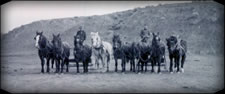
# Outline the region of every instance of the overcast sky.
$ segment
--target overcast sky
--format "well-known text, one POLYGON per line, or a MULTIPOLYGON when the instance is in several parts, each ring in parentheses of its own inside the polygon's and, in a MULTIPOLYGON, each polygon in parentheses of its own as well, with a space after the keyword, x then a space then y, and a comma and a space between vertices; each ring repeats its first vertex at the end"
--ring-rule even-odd
POLYGON ((176 3, 191 2, 189 1, 140 1, 12 1, 10 2, 5 4, 1 6, 1 33, 6 33, 12 30, 17 27, 20 27, 21 25, 28 24, 34 21, 50 19, 61 18, 78 16, 82 16, 101 15, 111 13, 119 11, 122 11, 139 7, 144 7, 150 5, 158 5, 160 2, 161 4, 168 3, 176 3))

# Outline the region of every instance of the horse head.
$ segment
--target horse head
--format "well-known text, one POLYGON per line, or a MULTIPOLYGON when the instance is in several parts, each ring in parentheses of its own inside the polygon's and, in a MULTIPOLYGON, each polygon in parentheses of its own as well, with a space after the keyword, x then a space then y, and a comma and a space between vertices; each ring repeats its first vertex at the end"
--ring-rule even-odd
POLYGON ((160 39, 159 32, 156 33, 156 35, 153 31, 152 36, 153 34, 152 45, 159 46, 160 42, 160 39))
POLYGON ((116 33, 113 37, 113 48, 117 48, 121 47, 121 43, 120 36, 117 34, 116 33))
POLYGON ((61 39, 60 34, 56 35, 53 34, 53 40, 52 41, 53 47, 55 51, 56 52, 60 51, 62 47, 62 43, 61 39))
POLYGON ((168 48, 170 51, 174 51, 176 49, 177 43, 178 41, 176 36, 171 36, 168 38, 166 38, 168 48))
POLYGON ((97 31, 95 34, 95 32, 91 32, 91 38, 92 46, 95 48, 100 48, 102 44, 101 41, 101 39, 97 31))
POLYGON ((36 42, 35 43, 35 47, 39 49, 40 49, 40 45, 42 41, 42 37, 43 31, 41 32, 36 31, 36 37, 35 35, 34 39, 36 42))

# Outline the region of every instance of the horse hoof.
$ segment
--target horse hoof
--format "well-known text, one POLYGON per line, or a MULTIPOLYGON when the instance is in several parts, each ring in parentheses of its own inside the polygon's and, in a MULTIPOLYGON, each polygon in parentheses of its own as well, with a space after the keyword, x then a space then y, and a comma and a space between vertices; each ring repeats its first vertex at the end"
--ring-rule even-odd
POLYGON ((171 74, 173 74, 172 70, 170 73, 171 74))
POLYGON ((158 72, 158 74, 161 74, 161 72, 158 72))
POLYGON ((184 69, 182 67, 181 72, 184 73, 184 69))
POLYGON ((181 71, 177 71, 178 75, 180 72, 181 71))
POLYGON ((141 74, 141 72, 138 72, 138 74, 141 74))

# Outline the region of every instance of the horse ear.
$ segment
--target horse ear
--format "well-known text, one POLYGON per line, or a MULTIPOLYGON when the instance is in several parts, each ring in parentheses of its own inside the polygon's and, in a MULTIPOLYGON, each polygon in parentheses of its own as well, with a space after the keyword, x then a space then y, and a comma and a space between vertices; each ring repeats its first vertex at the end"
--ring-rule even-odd
POLYGON ((53 35, 52 33, 53 39, 55 37, 54 33, 53 35))
POLYGON ((169 41, 168 37, 167 39, 166 37, 166 41, 169 41))
POLYGON ((96 32, 97 35, 100 33, 96 32))
POLYGON ((159 35, 159 32, 157 32, 157 35, 159 35))
POLYGON ((42 32, 41 30, 40 35, 42 35, 43 31, 42 32))
POLYGON ((60 32, 57 36, 58 38, 60 36, 60 32))
POLYGON ((155 33, 153 31, 152 35, 155 36, 155 33))
POLYGON ((37 30, 36 32, 37 36, 39 33, 37 30))

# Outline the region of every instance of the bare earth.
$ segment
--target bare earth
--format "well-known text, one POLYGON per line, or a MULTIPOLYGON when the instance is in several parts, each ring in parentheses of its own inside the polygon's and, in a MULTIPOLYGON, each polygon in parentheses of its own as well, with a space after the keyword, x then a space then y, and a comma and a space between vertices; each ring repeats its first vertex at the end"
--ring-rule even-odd
MULTIPOLYGON (((110 67, 110 72, 106 73, 97 72, 97 70, 93 69, 89 70, 89 74, 83 74, 81 69, 81 73, 77 74, 75 67, 70 67, 70 72, 62 74, 55 74, 53 71, 56 69, 51 69, 51 74, 46 73, 42 74, 40 72, 41 66, 39 58, 35 53, 30 55, 9 55, 1 56, 1 87, 5 90, 14 93, 28 92, 35 93, 49 92, 53 93, 70 92, 79 92, 102 93, 143 93, 147 92, 156 93, 169 93, 173 92, 180 93, 184 92, 193 93, 200 93, 204 92, 211 93, 216 92, 224 88, 224 60, 223 56, 189 54, 185 63, 185 72, 180 74, 174 73, 175 74, 170 74, 164 70, 163 74, 150 73, 151 66, 148 67, 148 72, 140 74, 129 72, 129 64, 127 64, 126 73, 122 75, 121 71, 117 72, 118 73, 114 72, 114 60, 111 60, 110 67)), ((119 71, 121 69, 120 62, 119 64, 119 71)), ((167 63, 169 60, 167 57, 167 63)))

